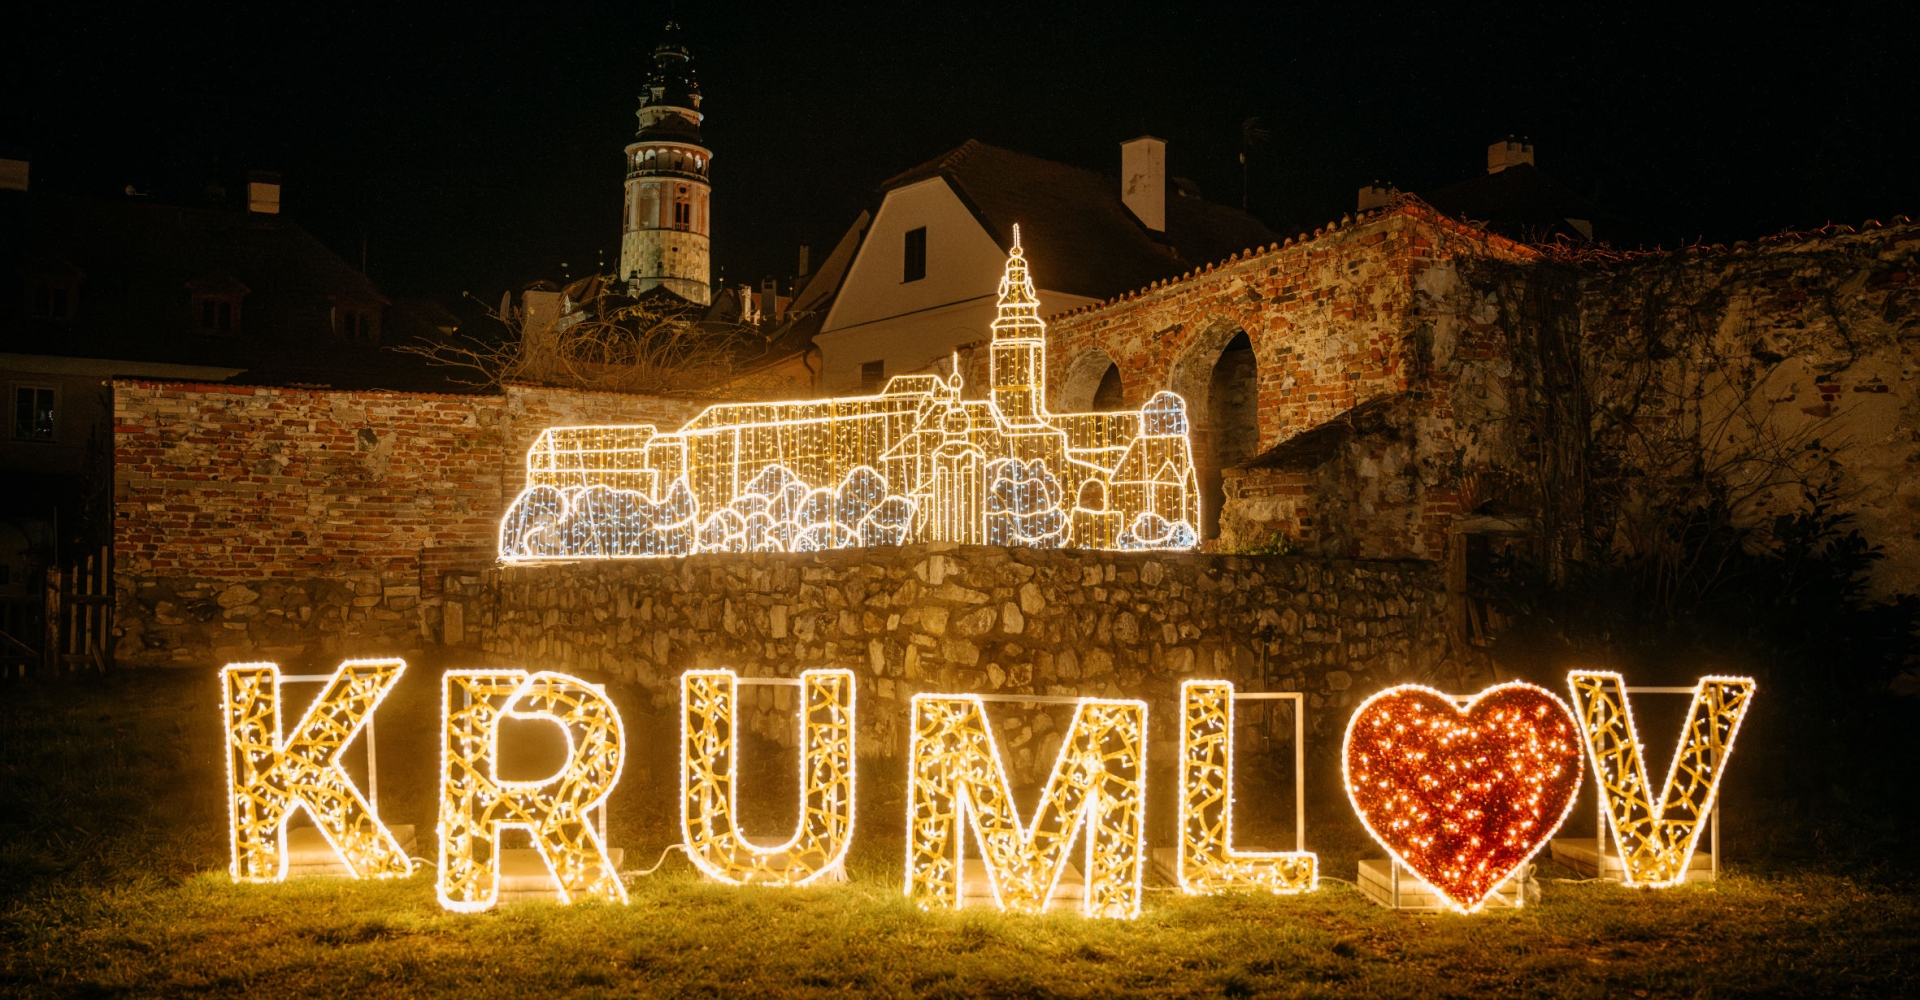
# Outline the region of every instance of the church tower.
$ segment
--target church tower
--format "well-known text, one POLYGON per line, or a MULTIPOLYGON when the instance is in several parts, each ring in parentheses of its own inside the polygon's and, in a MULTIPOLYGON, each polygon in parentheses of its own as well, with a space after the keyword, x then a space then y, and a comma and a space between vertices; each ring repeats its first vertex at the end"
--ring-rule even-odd
POLYGON ((702 145, 699 89, 690 51, 680 42, 678 25, 669 23, 663 39, 653 52, 653 65, 637 113, 639 128, 634 141, 625 148, 627 168, 619 275, 634 294, 661 287, 702 306, 711 302, 709 183, 711 152, 702 145))
POLYGON ((1044 347, 1045 325, 1039 316, 1039 303, 1020 244, 1019 226, 1013 226, 1013 242, 998 291, 997 317, 991 324, 992 335, 990 361, 991 395, 1003 418, 1017 427, 1041 422, 1044 410, 1039 390, 1044 373, 1044 347))

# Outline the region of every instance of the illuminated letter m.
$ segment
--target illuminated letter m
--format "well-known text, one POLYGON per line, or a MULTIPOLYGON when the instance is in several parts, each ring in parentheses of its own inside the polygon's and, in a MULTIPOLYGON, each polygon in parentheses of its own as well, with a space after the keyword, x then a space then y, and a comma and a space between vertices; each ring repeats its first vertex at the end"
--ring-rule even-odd
POLYGON ((1079 702, 1030 827, 1021 822, 981 699, 970 695, 920 695, 913 698, 905 894, 926 905, 958 906, 963 890, 965 823, 972 826, 995 899, 1003 909, 1040 913, 1065 871, 1074 837, 1084 829, 1086 886, 1082 909, 1087 916, 1132 918, 1139 913, 1144 857, 1144 754, 1147 708, 1144 702, 1088 699, 1079 702))

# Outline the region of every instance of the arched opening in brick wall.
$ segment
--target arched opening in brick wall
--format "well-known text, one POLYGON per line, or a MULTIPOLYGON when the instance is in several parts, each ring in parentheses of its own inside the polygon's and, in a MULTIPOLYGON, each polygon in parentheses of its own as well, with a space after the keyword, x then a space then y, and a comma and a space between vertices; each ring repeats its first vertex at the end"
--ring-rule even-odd
POLYGON ((1192 420, 1191 443, 1201 495, 1202 539, 1217 539, 1224 498, 1222 470, 1256 455, 1259 445, 1256 353, 1249 334, 1234 321, 1223 317, 1201 328, 1181 354, 1170 372, 1170 388, 1186 400, 1192 420))
POLYGON ((1119 367, 1115 364, 1111 364, 1103 375, 1092 402, 1092 410, 1098 412, 1106 412, 1122 409, 1124 402, 1124 392, 1119 367))
POLYGON ((1064 413, 1118 410, 1124 405, 1124 394, 1118 365, 1104 350, 1094 349, 1075 359, 1062 380, 1052 402, 1052 411, 1064 413))
POLYGON ((1207 398, 1208 456, 1201 474, 1203 538, 1218 538, 1220 515, 1224 500, 1222 471, 1254 457, 1259 448, 1257 362, 1249 337, 1243 330, 1237 333, 1221 352, 1210 373, 1207 398))

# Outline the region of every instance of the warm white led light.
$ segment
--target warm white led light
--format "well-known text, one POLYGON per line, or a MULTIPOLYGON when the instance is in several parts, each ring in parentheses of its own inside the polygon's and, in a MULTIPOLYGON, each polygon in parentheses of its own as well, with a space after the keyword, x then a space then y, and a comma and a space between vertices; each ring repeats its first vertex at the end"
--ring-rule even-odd
POLYGON ((920 694, 913 697, 909 773, 905 893, 923 905, 959 906, 963 885, 965 828, 969 823, 981 852, 996 904, 1003 910, 1040 913, 1065 871, 1074 836, 1084 830, 1085 895, 1081 907, 1086 916, 1132 918, 1139 914, 1145 853, 1144 826, 1146 703, 1135 700, 1080 699, 1031 825, 1021 821, 981 698, 967 695, 920 694))
POLYGON ((1258 852, 1237 850, 1233 847, 1234 685, 1226 680, 1192 680, 1182 683, 1180 803, 1177 877, 1182 890, 1193 895, 1235 888, 1258 888, 1285 895, 1317 889, 1317 856, 1311 852, 1258 852))
POLYGON ((675 556, 700 552, 805 551, 926 541, 1102 549, 1186 549, 1197 544, 1199 497, 1182 398, 1161 391, 1137 411, 1053 414, 1043 404, 1044 327, 1016 230, 992 326, 991 399, 963 400, 960 374, 896 376, 880 395, 783 403, 714 405, 673 434, 646 425, 550 427, 530 446, 525 487, 502 518, 499 552, 504 561, 675 556))
POLYGON ((443 751, 438 831, 440 844, 437 896, 446 909, 470 913, 491 908, 498 898, 502 854, 501 833, 507 829, 524 829, 557 883, 562 904, 587 895, 625 904, 627 895, 588 812, 602 805, 619 777, 623 763, 623 729, 617 710, 601 688, 560 673, 513 670, 449 670, 443 680, 443 751), (510 718, 557 722, 568 740, 567 763, 554 775, 538 781, 513 781, 496 778, 500 720, 510 718))
POLYGON ((292 730, 283 736, 279 668, 267 662, 228 664, 221 672, 229 786, 230 874, 235 881, 274 882, 285 880, 288 867, 286 823, 296 807, 304 807, 354 878, 410 876, 413 864, 340 765, 343 750, 358 734, 406 669, 401 659, 343 661, 292 730))
MULTIPOLYGON (((1567 676, 1582 725, 1588 755, 1604 799, 1606 819, 1620 853, 1626 885, 1662 888, 1682 884, 1717 794, 1718 786, 1757 685, 1752 677, 1704 676, 1696 682, 1688 714, 1658 807, 1654 806, 1630 702, 1620 673, 1575 670, 1567 676)), ((1605 832, 1595 840, 1604 855, 1605 832)))
POLYGON ((793 838, 776 847, 758 847, 747 841, 737 828, 737 786, 734 779, 739 754, 737 697, 738 677, 730 670, 695 670, 682 676, 682 758, 681 813, 685 849, 690 860, 711 879, 737 884, 807 885, 838 866, 848 851, 854 826, 854 790, 855 676, 849 669, 821 669, 801 673, 799 800, 801 817, 793 838))

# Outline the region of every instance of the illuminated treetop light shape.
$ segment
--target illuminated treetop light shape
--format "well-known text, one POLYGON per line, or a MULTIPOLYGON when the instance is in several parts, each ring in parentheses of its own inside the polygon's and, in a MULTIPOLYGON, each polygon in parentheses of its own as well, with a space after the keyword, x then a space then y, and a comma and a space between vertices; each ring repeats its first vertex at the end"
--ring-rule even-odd
POLYGON ((588 896, 625 904, 628 896, 601 839, 587 815, 602 804, 618 780, 623 764, 623 730, 618 712, 601 688, 559 673, 516 670, 452 670, 443 676, 443 744, 438 832, 440 848, 436 892, 443 907, 460 913, 487 910, 498 902, 503 866, 502 832, 507 829, 524 830, 557 884, 560 903, 588 896), (561 727, 568 745, 567 761, 555 775, 534 782, 498 778, 500 723, 506 718, 548 721, 561 727))
POLYGON ((1075 835, 1083 835, 1085 846, 1084 916, 1130 919, 1139 915, 1145 859, 1144 816, 1146 705, 1143 701, 1080 699, 1030 826, 1022 823, 980 696, 923 694, 913 697, 910 745, 905 894, 925 906, 959 907, 964 890, 966 825, 971 826, 997 906, 1005 910, 1040 914, 1066 870, 1075 835))
POLYGON ((963 400, 960 374, 895 376, 880 395, 783 403, 713 405, 674 434, 643 425, 548 428, 527 455, 527 484, 501 521, 500 554, 504 561, 675 556, 713 551, 805 551, 932 541, 1019 546, 1106 549, 1186 549, 1196 545, 1199 504, 1184 401, 1172 392, 1159 392, 1136 412, 1051 414, 1043 404, 1044 326, 1016 230, 992 327, 990 399, 963 400))
MULTIPOLYGON (((1176 872, 1182 890, 1192 895, 1237 888, 1261 888, 1281 895, 1317 889, 1317 855, 1307 851, 1279 852, 1244 851, 1233 848, 1234 685, 1227 680, 1191 680, 1181 684, 1182 700, 1180 834, 1176 872)), ((1296 745, 1296 755, 1304 750, 1296 745)))
POLYGON ((687 856, 709 878, 735 884, 806 885, 839 868, 850 845, 854 821, 854 674, 846 668, 804 671, 799 680, 801 691, 799 800, 801 817, 793 838, 768 848, 753 844, 737 830, 738 697, 739 678, 730 670, 692 670, 682 675, 682 827, 687 856))
POLYGON ((290 732, 281 727, 281 674, 275 663, 230 663, 221 672, 229 783, 230 873, 236 882, 277 882, 286 879, 288 867, 287 822, 296 809, 304 807, 353 877, 403 877, 412 874, 411 860, 341 767, 341 754, 365 726, 406 668, 401 659, 343 661, 290 732))
POLYGON ((1464 913, 1476 912, 1503 881, 1547 844, 1571 810, 1583 774, 1578 723, 1565 703, 1548 691, 1522 681, 1486 688, 1457 708, 1450 696, 1420 685, 1401 685, 1373 695, 1356 710, 1346 731, 1343 759, 1348 797, 1369 833, 1398 861, 1427 882, 1449 908, 1464 913))
POLYGON ((1590 761, 1604 797, 1603 813, 1617 843, 1627 885, 1662 888, 1682 883, 1717 794, 1717 788, 1757 685, 1753 678, 1710 676, 1699 678, 1659 805, 1655 808, 1624 682, 1618 672, 1574 671, 1567 677, 1581 720, 1590 761))

